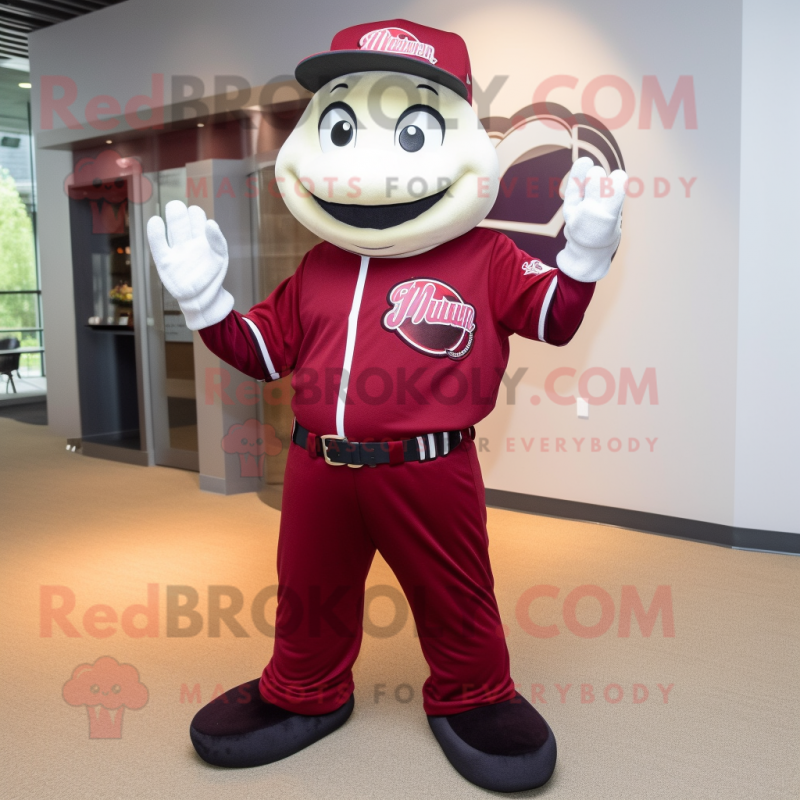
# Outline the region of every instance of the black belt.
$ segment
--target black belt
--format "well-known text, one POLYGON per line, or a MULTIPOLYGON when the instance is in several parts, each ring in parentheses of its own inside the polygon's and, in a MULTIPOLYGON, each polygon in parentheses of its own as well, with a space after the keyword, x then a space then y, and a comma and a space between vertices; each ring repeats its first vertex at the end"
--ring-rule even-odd
POLYGON ((425 434, 414 438, 395 441, 352 442, 343 437, 335 435, 317 435, 310 432, 295 420, 292 433, 292 441, 304 449, 313 457, 322 457, 329 465, 336 466, 346 465, 355 468, 366 466, 374 467, 383 464, 399 465, 406 462, 427 461, 446 456, 456 448, 466 437, 471 439, 475 437, 474 427, 463 430, 425 434))

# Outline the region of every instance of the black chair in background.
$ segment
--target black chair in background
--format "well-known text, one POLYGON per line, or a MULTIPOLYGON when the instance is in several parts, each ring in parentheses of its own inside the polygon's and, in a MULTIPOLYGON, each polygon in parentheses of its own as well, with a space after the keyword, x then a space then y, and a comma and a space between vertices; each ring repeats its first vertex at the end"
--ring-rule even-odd
MULTIPOLYGON (((12 374, 16 370, 19 378, 20 353, 0 353, 0 374, 7 377, 6 393, 9 392, 9 384, 16 394, 16 389, 12 374)), ((0 339, 0 351, 9 350, 14 350, 20 348, 20 340, 14 337, 10 338, 0 339)))

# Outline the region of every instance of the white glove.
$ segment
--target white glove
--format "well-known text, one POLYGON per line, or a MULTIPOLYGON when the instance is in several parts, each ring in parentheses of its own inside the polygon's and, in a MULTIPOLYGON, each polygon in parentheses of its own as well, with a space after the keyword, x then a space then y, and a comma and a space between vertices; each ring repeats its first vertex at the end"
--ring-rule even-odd
POLYGON ((178 302, 190 330, 199 330, 220 322, 231 312, 234 302, 232 295, 222 287, 228 264, 227 244, 216 222, 208 219, 200 206, 187 207, 180 201, 175 200, 168 203, 165 210, 169 234, 169 245, 166 238, 164 221, 158 216, 151 217, 146 228, 151 250, 160 278, 167 290, 178 302))
POLYGON ((614 170, 609 177, 601 166, 593 166, 591 158, 583 157, 574 162, 568 181, 563 208, 567 245, 555 258, 559 269, 570 277, 581 282, 595 282, 604 277, 609 269, 612 257, 618 247, 621 236, 621 217, 628 177, 622 170, 614 170))

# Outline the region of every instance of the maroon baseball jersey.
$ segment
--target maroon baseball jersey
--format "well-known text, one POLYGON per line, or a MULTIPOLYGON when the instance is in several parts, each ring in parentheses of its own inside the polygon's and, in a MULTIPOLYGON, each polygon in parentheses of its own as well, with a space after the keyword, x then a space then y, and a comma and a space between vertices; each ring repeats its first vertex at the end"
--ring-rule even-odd
POLYGON ((293 372, 293 410, 298 421, 314 434, 339 434, 355 441, 409 438, 428 433, 468 428, 486 416, 494 407, 509 354, 509 337, 514 334, 557 345, 566 344, 578 329, 595 285, 578 282, 520 250, 508 237, 485 228, 476 229, 420 255, 401 258, 362 257, 323 242, 307 253, 294 275, 280 284, 268 298, 243 315, 234 311, 220 323, 200 331, 204 342, 220 358, 251 377, 270 382, 293 372))

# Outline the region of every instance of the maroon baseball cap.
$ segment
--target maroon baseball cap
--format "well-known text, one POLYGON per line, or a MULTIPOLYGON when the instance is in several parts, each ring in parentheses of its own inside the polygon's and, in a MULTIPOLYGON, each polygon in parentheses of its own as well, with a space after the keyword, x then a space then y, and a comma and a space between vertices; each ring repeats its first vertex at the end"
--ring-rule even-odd
POLYGON ((295 71, 296 80, 306 89, 315 92, 331 80, 349 73, 372 71, 388 71, 405 73, 434 81, 453 90, 471 104, 472 100, 472 79, 468 52, 464 40, 456 34, 421 25, 401 19, 355 25, 334 35, 330 51, 313 55, 300 62, 295 71))

